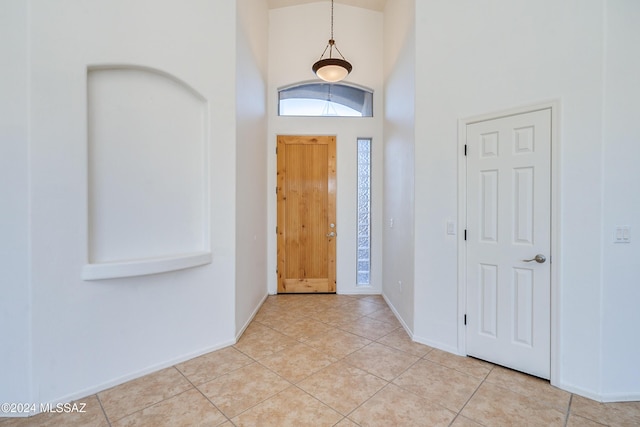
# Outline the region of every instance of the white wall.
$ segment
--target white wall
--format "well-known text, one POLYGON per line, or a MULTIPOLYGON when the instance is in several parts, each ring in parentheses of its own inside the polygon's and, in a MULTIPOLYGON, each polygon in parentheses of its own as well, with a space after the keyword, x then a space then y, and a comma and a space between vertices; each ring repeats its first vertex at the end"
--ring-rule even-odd
POLYGON ((269 35, 269 74, 268 103, 269 125, 267 146, 268 248, 269 257, 267 271, 269 293, 276 293, 276 170, 275 140, 278 134, 337 135, 337 292, 345 294, 358 293, 381 293, 381 277, 382 139, 382 56, 382 13, 336 3, 334 11, 334 34, 337 46, 353 67, 353 72, 344 80, 374 89, 374 118, 321 118, 277 117, 277 88, 295 83, 314 80, 315 76, 311 70, 312 64, 318 60, 330 36, 330 2, 323 1, 304 5, 270 10, 269 35), (357 189, 356 172, 356 141, 358 137, 373 137, 372 172, 372 287, 356 287, 356 193, 357 189))
POLYGON ((640 131, 636 124, 640 111, 638 101, 640 97, 640 57, 636 43, 640 40, 640 3, 630 0, 607 0, 605 12, 606 26, 605 48, 603 160, 602 249, 603 266, 602 279, 602 345, 601 394, 604 400, 640 400, 640 368, 637 363, 640 353, 640 341, 637 330, 640 320, 638 305, 640 298, 640 246, 638 240, 640 236, 640 193, 637 189, 640 177, 637 161, 640 157, 640 131), (612 244, 615 227, 621 225, 632 226, 632 241, 628 244, 612 244))
POLYGON ((561 189, 561 253, 552 255, 561 268, 560 375, 558 383, 584 392, 598 389, 599 350, 601 343, 599 333, 600 268, 599 242, 601 196, 599 191, 601 174, 602 30, 601 1, 558 1, 546 0, 538 2, 519 1, 439 2, 417 3, 417 75, 422 76, 417 82, 416 131, 421 143, 416 144, 416 162, 422 165, 416 177, 416 247, 416 306, 422 307, 416 314, 415 335, 443 347, 456 348, 458 320, 456 278, 456 240, 446 235, 445 219, 457 217, 457 119, 556 98, 561 102, 560 121, 561 169, 559 178, 561 189))
POLYGON ((560 198, 558 230, 561 250, 552 257, 559 271, 558 365, 551 378, 559 387, 595 398, 640 396, 636 366, 631 360, 638 351, 638 340, 620 332, 623 325, 637 324, 638 316, 630 301, 637 297, 637 280, 630 267, 638 255, 632 246, 611 246, 610 237, 615 224, 632 225, 640 205, 636 196, 623 197, 620 186, 633 180, 631 160, 637 151, 637 133, 629 128, 635 110, 628 102, 637 85, 637 59, 629 60, 639 33, 631 26, 638 8, 629 1, 493 1, 470 2, 416 2, 416 164, 421 165, 416 171, 415 338, 442 348, 456 349, 457 328, 461 313, 457 311, 457 240, 446 235, 445 222, 457 215, 457 119, 555 99, 560 102, 558 140, 553 142, 560 145, 559 173, 553 179, 559 180, 560 198), (611 21, 605 34, 605 7, 611 21))
POLYGON ((228 344, 234 341, 235 223, 235 48, 235 3, 192 0, 187 3, 170 1, 102 1, 89 4, 80 0, 55 1, 31 1, 29 21, 25 26, 24 8, 13 3, 9 10, 17 23, 8 26, 17 54, 16 72, 24 77, 27 36, 30 41, 28 87, 24 79, 15 79, 15 140, 24 145, 26 99, 29 103, 29 147, 12 145, 11 159, 17 161, 11 168, 13 188, 21 190, 22 195, 12 195, 16 203, 8 214, 18 224, 11 238, 17 250, 16 269, 8 276, 16 278, 15 288, 10 287, 11 315, 5 324, 17 325, 15 331, 31 338, 31 353, 24 338, 16 340, 22 362, 17 363, 15 355, 2 356, 16 371, 10 378, 10 392, 2 388, 3 401, 57 402, 81 396, 228 344), (87 66, 101 64, 135 64, 160 69, 184 81, 204 96, 210 104, 207 120, 210 124, 211 236, 212 263, 201 267, 148 276, 87 282, 80 279, 81 269, 87 261, 87 66), (32 380, 25 385, 25 364, 32 363, 32 380), (26 216, 26 194, 30 195, 30 216, 26 216), (221 67, 218 58, 224 58, 233 65, 221 67), (29 246, 30 265, 27 270, 25 248, 29 246), (33 390, 25 398, 25 388, 33 390), (29 307, 33 315, 29 326, 29 307), (26 233, 28 219, 31 235, 26 233))
POLYGON ((210 3, 203 0, 150 2, 102 1, 87 5, 80 0, 22 2, 11 0, 2 4, 0 31, 2 68, 0 172, 3 297, 0 301, 0 325, 9 325, 0 352, 0 401, 49 402, 81 397, 103 388, 232 342, 264 296, 264 287, 254 281, 266 268, 268 292, 275 293, 275 135, 280 134, 334 134, 338 135, 338 293, 361 292, 355 285, 355 139, 361 135, 374 137, 374 286, 366 292, 383 292, 416 340, 456 352, 458 335, 456 239, 445 234, 446 220, 457 218, 457 122, 460 118, 553 99, 559 100, 560 188, 560 252, 553 255, 560 268, 559 371, 554 373, 557 386, 602 400, 640 400, 636 361, 640 345, 632 329, 638 324, 637 231, 632 227, 632 244, 612 244, 611 239, 615 225, 637 226, 640 199, 632 190, 639 177, 632 161, 638 157, 639 136, 633 125, 637 112, 639 62, 633 44, 638 38, 638 6, 631 0, 416 2, 406 0, 389 2, 383 14, 336 3, 336 41, 355 69, 348 80, 376 90, 374 113, 382 111, 383 87, 387 97, 384 147, 380 114, 372 119, 276 118, 277 87, 313 78, 310 69, 328 39, 328 2, 269 11, 269 58, 267 99, 264 94, 264 3, 254 10, 250 0, 210 3), (163 69, 194 86, 210 100, 213 263, 202 267, 145 277, 88 282, 80 280, 80 270, 87 260, 86 103, 86 65, 104 63, 135 63, 163 69), (382 159, 385 155, 385 223, 382 218, 382 159), (266 189, 252 182, 266 175, 266 189), (384 288, 381 243, 384 224, 384 288), (264 107, 269 117, 264 141, 264 107), (266 267, 259 252, 267 247, 266 267), (241 268, 245 255, 252 268, 241 268), (380 54, 385 52, 384 77, 380 54), (262 217, 255 211, 266 205, 262 217))
POLYGON ((385 9, 384 32, 385 86, 384 159, 383 286, 383 292, 388 302, 408 330, 413 332, 414 316, 414 258, 415 252, 414 222, 415 218, 414 211, 415 190, 414 175, 420 167, 415 165, 415 89, 416 89, 414 4, 413 0, 389 1, 385 9))
POLYGON ((268 193, 265 184, 267 173, 267 131, 266 96, 268 29, 268 13, 266 0, 239 0, 237 4, 236 93, 237 104, 236 115, 236 178, 237 182, 236 199, 236 279, 235 287, 236 303, 236 335, 243 331, 267 294, 267 217, 266 213, 268 193))
POLYGON ((12 0, 3 2, 0 14, 0 68, 2 75, 0 82, 0 166, 0 251, 0 287, 2 294, 0 301, 0 327, 3 332, 0 341, 0 402, 28 402, 30 398, 31 359, 30 354, 31 343, 30 328, 31 319, 29 269, 29 176, 28 101, 27 97, 28 77, 28 4, 21 0, 12 0))

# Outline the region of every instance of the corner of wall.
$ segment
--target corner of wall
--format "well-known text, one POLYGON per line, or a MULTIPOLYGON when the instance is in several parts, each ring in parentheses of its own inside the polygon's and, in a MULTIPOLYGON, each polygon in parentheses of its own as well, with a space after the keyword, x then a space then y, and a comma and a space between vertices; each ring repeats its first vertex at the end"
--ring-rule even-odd
POLYGON ((2 3, 0 17, 0 57, 10 59, 3 64, 0 85, 0 153, 0 193, 2 197, 2 219, 0 223, 0 270, 2 274, 2 296, 0 300, 0 320, 3 344, 0 348, 0 402, 32 402, 32 304, 30 270, 30 206, 29 117, 28 105, 29 89, 28 36, 29 14, 29 3, 19 0, 10 0, 2 3))

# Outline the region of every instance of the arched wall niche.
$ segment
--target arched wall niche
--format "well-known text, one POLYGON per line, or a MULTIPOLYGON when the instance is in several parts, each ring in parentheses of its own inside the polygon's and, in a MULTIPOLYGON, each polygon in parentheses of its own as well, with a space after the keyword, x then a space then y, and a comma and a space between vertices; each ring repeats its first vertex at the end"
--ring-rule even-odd
POLYGON ((83 268, 82 279, 91 280, 146 275, 193 267, 211 262, 210 240, 209 163, 208 142, 209 138, 208 101, 187 83, 164 71, 138 65, 100 65, 87 68, 88 222, 88 262, 83 268))

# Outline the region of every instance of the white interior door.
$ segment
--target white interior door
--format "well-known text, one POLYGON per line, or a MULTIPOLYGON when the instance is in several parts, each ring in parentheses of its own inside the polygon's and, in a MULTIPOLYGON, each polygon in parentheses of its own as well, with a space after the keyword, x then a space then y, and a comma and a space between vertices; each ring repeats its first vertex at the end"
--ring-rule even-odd
POLYGON ((467 234, 466 239, 467 315, 466 344, 467 354, 543 378, 550 378, 550 294, 551 197, 551 109, 536 111, 467 124, 467 234))

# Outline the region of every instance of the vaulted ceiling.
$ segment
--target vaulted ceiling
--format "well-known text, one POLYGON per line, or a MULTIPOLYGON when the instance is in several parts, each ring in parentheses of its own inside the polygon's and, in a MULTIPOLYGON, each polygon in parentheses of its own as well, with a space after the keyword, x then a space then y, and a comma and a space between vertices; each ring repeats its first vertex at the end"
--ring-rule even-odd
MULTIPOLYGON (((357 7, 369 9, 377 11, 383 11, 387 0, 335 0, 336 3, 340 3, 349 5, 357 7)), ((285 7, 304 4, 309 3, 317 2, 320 0, 268 0, 268 5, 270 9, 285 7)))

